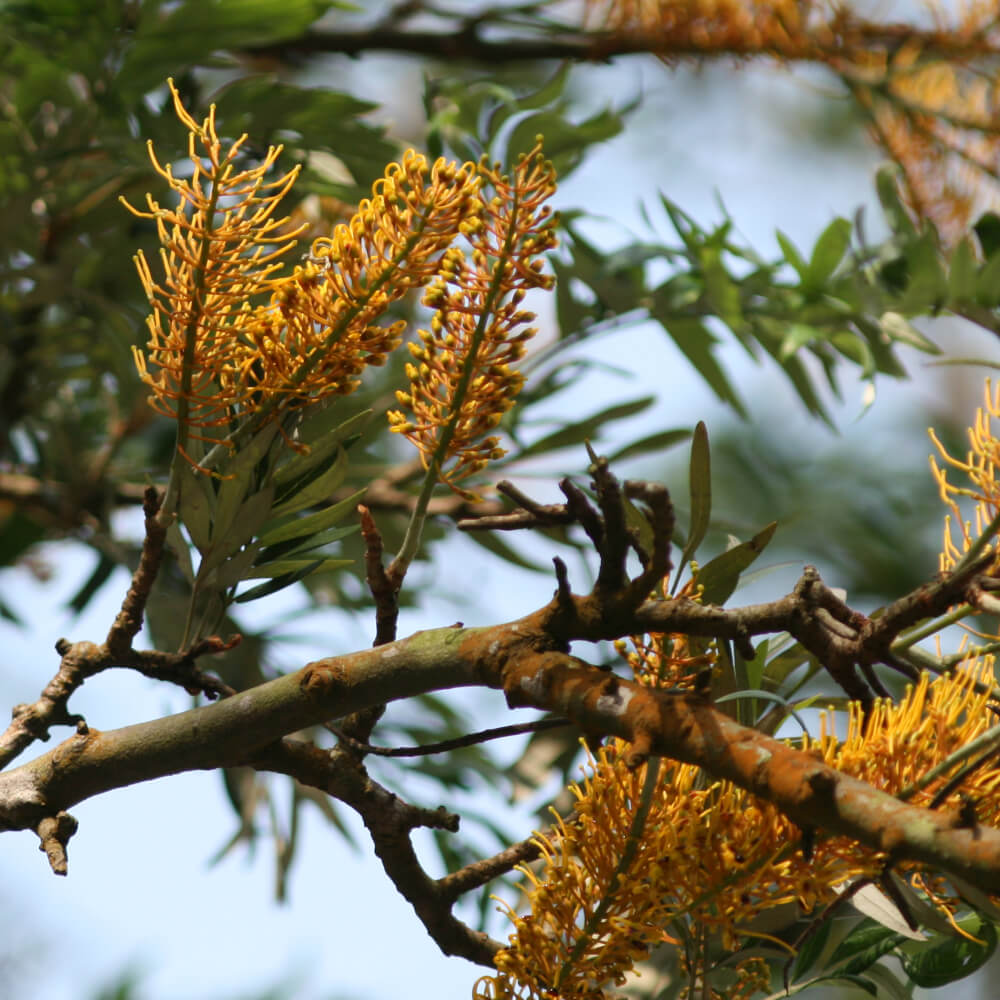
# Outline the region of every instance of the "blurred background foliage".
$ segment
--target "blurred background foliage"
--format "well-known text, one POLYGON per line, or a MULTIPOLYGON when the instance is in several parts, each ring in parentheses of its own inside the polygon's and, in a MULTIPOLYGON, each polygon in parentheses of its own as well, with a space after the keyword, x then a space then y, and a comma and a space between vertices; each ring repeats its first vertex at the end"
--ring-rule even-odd
MULTIPOLYGON (((171 75, 196 118, 215 101, 220 135, 249 134, 242 161, 251 165, 272 142, 284 144, 279 168, 302 167, 294 215, 315 237, 342 220, 406 145, 462 160, 487 155, 508 163, 540 134, 563 182, 603 143, 627 129, 643 98, 604 101, 579 81, 573 61, 533 57, 533 47, 566 37, 565 7, 536 3, 476 8, 373 4, 359 10, 321 0, 111 0, 15 0, 0 6, 0 563, 46 571, 38 555, 41 544, 64 538, 91 550, 93 570, 69 604, 80 613, 120 567, 132 568, 139 552, 134 534, 115 531, 118 511, 136 508, 145 482, 163 482, 173 448, 174 426, 148 409, 130 350, 145 340, 146 301, 129 259, 138 251, 157 256, 156 228, 119 205, 166 195, 145 148, 152 141, 163 162, 181 162, 186 152, 164 80, 171 75), (391 96, 396 70, 378 53, 353 64, 335 56, 375 52, 409 33, 423 84, 419 102, 402 103, 394 126, 391 96), (482 39, 485 26, 527 55, 493 67, 463 56, 462 37, 482 39)), ((714 219, 696 218, 664 192, 644 206, 645 231, 610 230, 597 205, 561 205, 561 247, 551 261, 559 284, 526 371, 522 403, 504 419, 511 450, 483 479, 481 505, 442 494, 425 534, 425 558, 458 519, 503 508, 488 481, 584 473, 586 441, 610 454, 614 468, 668 481, 681 515, 678 540, 686 538, 688 446, 699 414, 677 411, 666 428, 642 422, 657 401, 588 353, 589 345, 615 337, 626 368, 642 368, 628 337, 639 324, 652 324, 689 366, 663 376, 664 396, 674 380, 700 379, 734 417, 712 428, 712 522, 700 561, 778 521, 770 561, 814 562, 861 603, 875 607, 927 577, 939 547, 939 504, 925 465, 923 429, 930 417, 943 439, 958 448, 971 408, 909 415, 887 435, 820 448, 800 430, 808 419, 834 429, 842 387, 861 379, 873 389, 947 348, 949 327, 912 326, 910 320, 948 312, 1000 333, 1000 220, 986 214, 966 239, 946 245, 905 206, 892 166, 876 178, 882 218, 835 218, 808 248, 778 234, 778 255, 750 246, 721 204, 714 219), (781 413, 740 386, 732 345, 769 378, 784 381, 797 401, 795 414, 781 413), (616 398, 591 404, 574 392, 583 378, 610 377, 616 398)), ((383 415, 402 380, 399 356, 338 405, 344 417, 371 407, 375 415, 353 446, 332 503, 364 488, 391 552, 399 543, 420 471, 403 444, 385 432, 383 415)), ((390 787, 414 772, 449 793, 487 785, 537 797, 540 817, 577 756, 577 740, 545 734, 532 740, 515 770, 476 745, 431 758, 378 764, 390 787)), ((467 733, 467 716, 443 698, 424 698, 420 705, 389 715, 377 735, 386 744, 417 744, 467 733)), ((331 550, 354 564, 307 576, 302 584, 314 604, 363 613, 370 603, 359 581, 360 541, 354 534, 331 550)), ((273 674, 272 635, 244 616, 225 625, 245 638, 218 666, 225 682, 240 689, 273 674)), ((554 529, 544 544, 471 531, 465 537, 488 558, 549 574, 551 553, 580 541, 554 529)), ((147 615, 151 639, 160 648, 177 649, 188 593, 182 573, 168 565, 147 615)), ((841 100, 822 104, 812 118, 789 112, 789 129, 834 145, 858 134, 858 109, 841 100)), ((238 823, 229 847, 254 840, 269 787, 237 770, 224 781, 238 823)), ((471 860, 475 853, 442 836, 437 843, 448 868, 471 860)), ((480 815, 481 847, 511 837, 500 820, 480 815)), ((343 833, 337 808, 297 791, 291 810, 311 801, 343 833)), ((17 622, 17 601, 0 593, 0 613, 17 622)), ((137 995, 128 976, 101 996, 137 995)), ((295 850, 279 856, 279 896, 295 850)), ((422 307, 410 299, 399 314, 419 323, 422 307)))

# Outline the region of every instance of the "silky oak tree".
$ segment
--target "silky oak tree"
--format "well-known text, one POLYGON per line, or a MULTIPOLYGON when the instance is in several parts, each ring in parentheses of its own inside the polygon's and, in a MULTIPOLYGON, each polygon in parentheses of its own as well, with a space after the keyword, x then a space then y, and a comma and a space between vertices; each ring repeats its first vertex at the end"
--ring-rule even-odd
MULTIPOLYGON (((106 3, 86 22, 59 2, 8 5, 3 80, 3 432, 1 549, 6 565, 30 566, 41 541, 70 538, 94 551, 95 569, 72 603, 79 611, 122 565, 132 582, 104 636, 55 643, 59 662, 42 692, 16 705, 0 744, 0 830, 34 832, 53 872, 66 875, 79 802, 194 768, 219 771, 241 826, 232 848, 255 839, 266 796, 258 776, 281 775, 337 824, 333 802, 359 815, 386 875, 442 951, 483 967, 475 997, 767 997, 840 981, 894 997, 968 977, 993 954, 1000 912, 1000 692, 996 687, 1000 391, 989 385, 963 446, 932 434, 932 472, 946 521, 938 568, 864 612, 808 565, 788 592, 754 604, 741 600, 743 576, 781 529, 776 520, 715 550, 711 451, 706 423, 655 431, 603 455, 596 442, 604 428, 651 405, 648 397, 615 404, 538 436, 531 420, 582 371, 581 344, 643 318, 658 323, 720 400, 749 417, 716 348, 730 337, 785 376, 808 412, 830 422, 826 393, 847 368, 869 384, 906 375, 901 356, 947 352, 912 322, 946 313, 1000 334, 1000 219, 989 210, 996 193, 998 31, 995 4, 974 4, 927 25, 877 22, 851 9, 792 2, 527 4, 452 11, 412 2, 353 19, 320 3, 106 3), (737 239, 730 219, 709 230, 665 195, 660 200, 674 243, 645 239, 608 249, 589 236, 584 212, 553 208, 559 184, 596 144, 627 127, 628 107, 579 117, 564 92, 577 64, 644 55, 671 61, 728 58, 814 64, 839 85, 892 161, 875 178, 886 234, 869 242, 862 220, 833 219, 806 255, 779 233, 780 259, 767 259, 737 239), (477 540, 484 560, 532 565, 505 533, 551 544, 552 599, 514 620, 396 634, 412 566, 451 531, 477 540), (472 770, 496 778, 498 803, 513 787, 486 745, 518 736, 524 760, 547 747, 546 777, 569 785, 518 838, 497 827, 491 854, 462 839, 460 808, 422 805, 374 772, 387 756, 438 785, 445 803, 472 770), (290 66, 379 49, 464 61, 427 74, 422 149, 402 148, 364 118, 373 106, 331 87, 300 86, 290 66), (371 622, 372 647, 330 654, 287 672, 270 672, 248 608, 291 586, 371 622), (78 688, 108 668, 127 668, 196 698, 189 710, 107 731, 72 710, 78 688), (501 690, 509 707, 537 709, 536 721, 473 732, 440 694, 459 687, 501 690), (690 442, 685 491, 619 473, 625 462, 690 442), (519 471, 574 446, 580 474, 557 477, 560 502, 537 501, 519 471), (416 830, 434 830, 447 873, 432 878, 413 841, 416 830), (437 727, 385 725, 386 705, 413 702, 437 727), (142 544, 117 536, 111 514, 142 506, 142 544), (566 565, 571 550, 593 570, 588 581, 566 565), (17 758, 55 735, 59 743, 22 764, 17 758)), ((293 852, 278 850, 281 893, 293 852)))

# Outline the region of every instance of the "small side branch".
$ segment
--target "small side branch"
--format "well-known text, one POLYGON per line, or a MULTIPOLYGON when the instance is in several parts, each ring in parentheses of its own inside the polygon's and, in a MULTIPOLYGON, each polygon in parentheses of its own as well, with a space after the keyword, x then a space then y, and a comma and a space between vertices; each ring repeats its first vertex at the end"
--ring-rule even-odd
POLYGON ((413 830, 421 827, 458 831, 458 817, 443 809, 429 810, 408 804, 373 780, 342 751, 325 752, 311 744, 287 738, 261 752, 249 762, 255 767, 287 774, 308 785, 321 789, 356 810, 363 820, 385 872, 402 896, 408 900, 431 937, 446 955, 455 955, 492 969, 494 956, 502 947, 501 943, 463 923, 451 912, 457 896, 446 880, 435 880, 428 876, 419 862, 410 837, 413 830))
POLYGON ((408 757, 432 755, 511 736, 570 726, 570 720, 558 718, 541 720, 493 728, 435 743, 406 747, 381 747, 360 741, 348 735, 336 726, 328 725, 329 731, 345 742, 355 750, 362 753, 385 757, 408 757))
POLYGON ((509 873, 519 865, 529 863, 541 856, 540 840, 544 838, 546 834, 521 841, 490 857, 473 862, 438 880, 438 888, 446 897, 456 900, 466 893, 477 890, 497 878, 509 873))
POLYGON ((69 840, 78 829, 77 820, 66 812, 60 812, 55 816, 41 819, 36 831, 40 840, 39 849, 45 853, 54 874, 65 876, 68 871, 67 845, 69 840))
POLYGON ((145 608, 162 561, 167 527, 157 521, 157 515, 160 509, 162 498, 154 487, 148 487, 144 495, 143 508, 145 519, 145 535, 140 560, 132 579, 132 583, 104 644, 112 655, 119 655, 132 648, 132 643, 142 627, 145 608))
POLYGON ((395 640, 399 610, 398 593, 403 579, 392 572, 393 566, 388 572, 383 565, 383 540, 369 508, 359 504, 358 510, 365 549, 365 560, 366 580, 375 603, 376 619, 376 633, 373 645, 378 646, 395 640))

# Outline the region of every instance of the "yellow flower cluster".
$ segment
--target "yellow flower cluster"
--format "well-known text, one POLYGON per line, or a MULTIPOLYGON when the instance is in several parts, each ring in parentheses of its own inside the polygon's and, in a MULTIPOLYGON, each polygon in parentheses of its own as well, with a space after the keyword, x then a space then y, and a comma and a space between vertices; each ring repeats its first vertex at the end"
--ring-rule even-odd
POLYGON ((717 656, 714 644, 708 645, 702 640, 695 640, 683 635, 654 634, 650 636, 635 636, 630 638, 631 650, 624 640, 615 641, 615 648, 632 670, 636 681, 649 687, 694 687, 699 673, 714 666, 717 656), (699 648, 707 646, 706 652, 698 652, 692 648, 693 643, 699 648))
POLYGON ((401 341, 405 327, 404 320, 383 326, 376 322, 394 302, 414 288, 423 286, 447 264, 441 257, 458 236, 478 224, 480 180, 473 164, 458 165, 440 158, 431 168, 425 157, 409 149, 400 163, 392 163, 348 223, 337 225, 331 237, 314 240, 309 259, 286 278, 276 281, 270 303, 253 311, 245 323, 233 363, 236 383, 253 376, 262 360, 262 372, 254 380, 264 399, 279 398, 287 404, 349 393, 358 385, 358 376, 367 365, 381 365, 401 341))
POLYGON ((511 405, 521 379, 509 366, 521 357, 533 315, 519 308, 526 288, 549 286, 538 256, 554 244, 550 211, 542 204, 555 188, 552 170, 536 150, 519 162, 512 181, 483 164, 429 161, 411 149, 388 169, 348 222, 335 227, 331 236, 315 239, 305 260, 284 277, 275 274, 305 225, 293 230, 275 211, 295 181, 297 168, 273 181, 264 180, 282 151, 273 146, 255 168, 236 170, 246 136, 224 149, 216 130, 214 105, 201 125, 185 110, 171 82, 176 113, 189 132, 189 168, 178 177, 149 150, 155 168, 177 196, 177 207, 165 208, 149 196, 147 212, 127 206, 138 217, 155 219, 161 240, 164 277, 158 283, 141 252, 135 260, 151 305, 147 351, 134 350, 139 375, 152 391, 151 405, 180 422, 180 449, 190 428, 223 427, 209 440, 226 440, 239 418, 251 413, 267 420, 288 409, 354 390, 365 367, 382 364, 403 339, 404 322, 380 323, 392 304, 410 291, 431 284, 424 301, 437 309, 421 346, 410 345, 417 364, 408 366, 412 388, 399 399, 414 410, 416 424, 392 413, 393 428, 413 439, 429 466, 456 460, 445 478, 460 479, 498 453, 496 438, 479 441, 511 405), (463 237, 471 249, 469 261, 455 243, 463 237))
POLYGON ((948 570, 958 562, 987 526, 1000 512, 1000 486, 996 479, 997 468, 1000 463, 1000 442, 993 434, 991 421, 1000 417, 1000 384, 994 389, 988 380, 986 384, 984 406, 977 410, 975 420, 968 432, 970 448, 963 460, 951 457, 932 429, 929 433, 945 464, 943 467, 931 456, 931 466, 942 500, 952 513, 945 519, 944 540, 941 558, 941 570, 948 570), (970 498, 975 501, 974 524, 965 518, 957 503, 960 497, 970 498), (968 482, 970 486, 959 486, 948 481, 947 467, 957 470, 968 482))
POLYGON ((201 125, 185 110, 173 81, 169 81, 177 116, 189 131, 190 177, 175 177, 171 165, 161 166, 150 141, 149 156, 157 173, 164 178, 178 199, 175 208, 164 207, 147 195, 148 212, 122 202, 136 216, 155 220, 160 239, 164 279, 157 283, 142 251, 134 259, 153 311, 147 321, 149 333, 148 354, 132 349, 140 376, 152 392, 151 405, 160 412, 177 418, 186 426, 207 427, 228 421, 252 387, 229 377, 233 346, 246 320, 247 302, 271 289, 273 273, 281 267, 281 259, 294 245, 295 232, 288 232, 287 219, 274 217, 278 206, 297 178, 298 167, 272 181, 264 180, 280 155, 281 147, 271 147, 256 168, 235 170, 245 135, 224 150, 216 130, 214 105, 201 125))
POLYGON ((542 274, 541 254, 555 245, 554 220, 545 202, 556 191, 553 165, 543 159, 539 146, 520 158, 510 178, 482 161, 477 168, 483 184, 479 197, 479 215, 463 229, 470 252, 454 247, 447 251, 422 301, 435 309, 429 329, 419 331, 419 342, 408 345, 414 360, 406 366, 410 389, 395 394, 403 410, 389 413, 391 430, 405 435, 418 449, 425 467, 436 467, 442 480, 458 492, 457 482, 504 454, 497 437, 489 435, 512 405, 524 379, 512 366, 522 358, 526 342, 533 334, 534 314, 520 308, 527 289, 551 287, 551 278, 542 274))
MULTIPOLYGON (((645 768, 631 773, 624 765, 626 745, 616 742, 589 760, 587 778, 572 790, 577 804, 570 819, 557 821, 554 834, 538 838, 542 853, 541 871, 524 868, 531 913, 520 916, 508 911, 515 928, 508 948, 497 956, 498 976, 481 979, 474 994, 480 1000, 507 998, 604 997, 611 986, 620 986, 655 944, 713 934, 727 953, 763 933, 768 913, 793 904, 792 917, 831 901, 848 880, 878 874, 885 858, 842 837, 821 838, 809 860, 795 847, 802 834, 774 807, 727 782, 708 781, 697 767, 673 764, 658 783, 628 870, 619 871, 643 787, 645 768)), ((931 682, 926 674, 897 704, 880 700, 867 717, 852 704, 846 738, 839 742, 824 715, 818 740, 803 746, 832 767, 896 794, 995 723, 986 692, 994 682, 991 656, 931 682)), ((972 773, 961 790, 975 798, 980 821, 990 824, 1000 821, 1000 765, 993 764, 972 773)), ((767 989, 767 975, 759 965, 740 967, 741 986, 726 985, 726 997, 767 989)), ((917 872, 912 877, 950 917, 958 903, 941 885, 917 872)), ((650 658, 641 648, 635 652, 646 676, 663 676, 662 648, 652 638, 650 658)), ((943 776, 912 797, 915 804, 927 805, 948 776, 943 776)), ((957 791, 945 805, 958 805, 957 791)))

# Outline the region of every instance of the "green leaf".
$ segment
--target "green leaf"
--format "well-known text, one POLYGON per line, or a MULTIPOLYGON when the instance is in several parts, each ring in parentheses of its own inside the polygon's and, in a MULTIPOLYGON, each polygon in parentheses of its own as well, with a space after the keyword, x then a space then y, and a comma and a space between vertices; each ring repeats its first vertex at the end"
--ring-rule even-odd
POLYGON ((243 504, 254 470, 250 465, 238 472, 230 472, 218 482, 211 527, 211 540, 213 545, 218 545, 230 531, 243 504))
POLYGON ((329 499, 331 495, 343 481, 346 476, 348 467, 347 453, 341 445, 335 458, 327 469, 313 478, 308 474, 287 485, 281 495, 282 499, 273 507, 273 513, 276 518, 295 513, 305 508, 329 499))
POLYGON ((893 232, 905 236, 916 236, 916 229, 908 211, 902 201, 899 186, 900 168, 894 164, 886 164, 878 170, 876 176, 876 191, 886 217, 893 232))
POLYGON ((753 710, 746 721, 740 718, 741 723, 750 726, 756 722, 756 701, 760 700, 775 703, 787 710, 787 714, 796 720, 804 733, 809 733, 809 728, 805 720, 788 700, 778 694, 754 687, 745 687, 713 699, 715 704, 721 704, 731 701, 750 701, 753 710))
POLYGON ((903 952, 901 956, 904 971, 917 986, 927 989, 935 989, 971 975, 985 964, 997 948, 997 932, 992 924, 977 917, 977 926, 964 928, 979 940, 971 940, 965 937, 946 937, 928 946, 923 946, 911 953, 903 952))
POLYGON ((1000 251, 991 256, 981 270, 976 282, 976 300, 978 304, 991 308, 997 307, 1000 303, 1000 251))
POLYGON ((832 221, 818 239, 807 268, 802 277, 802 289, 807 298, 819 294, 827 282, 843 259, 849 245, 852 227, 848 219, 838 218, 832 221))
POLYGON ((558 110, 542 111, 527 116, 516 125, 509 137, 506 149, 506 161, 512 166, 518 155, 528 152, 534 145, 537 134, 544 136, 543 152, 546 159, 551 160, 558 176, 563 177, 577 167, 588 147, 612 138, 620 133, 624 127, 621 114, 610 110, 603 110, 582 121, 571 121, 558 110))
MULTIPOLYGON (((333 154, 347 170, 355 182, 345 193, 356 190, 370 193, 370 185, 384 173, 385 166, 399 155, 398 146, 386 139, 380 126, 364 121, 362 117, 378 107, 374 103, 328 88, 305 88, 277 81, 272 76, 254 75, 240 78, 225 86, 219 94, 220 117, 227 133, 235 136, 246 130, 259 142, 292 144, 304 153, 323 151, 333 154)), ((314 172, 303 179, 319 178, 314 172)))
POLYGON ((118 565, 115 561, 106 555, 101 554, 93 570, 84 583, 67 603, 67 607, 77 614, 83 611, 87 605, 100 588, 108 581, 118 565))
POLYGON ((905 291, 899 303, 900 311, 914 313, 929 311, 933 314, 945 306, 948 298, 948 285, 941 254, 935 235, 930 230, 904 249, 908 275, 905 291))
POLYGON ((260 534, 258 541, 264 546, 270 546, 274 544, 315 534, 324 531, 336 523, 351 509, 348 503, 340 502, 315 513, 301 517, 295 517, 272 526, 260 534))
POLYGON ((1000 216, 991 211, 982 215, 973 227, 980 244, 984 258, 989 259, 1000 250, 1000 216))
POLYGON ((698 252, 698 264, 704 283, 707 300, 714 313, 734 331, 743 325, 743 317, 738 286, 724 265, 721 247, 703 245, 698 252))
POLYGON ((138 24, 119 74, 118 86, 127 92, 143 93, 161 84, 168 75, 177 75, 189 66, 207 61, 212 53, 224 48, 242 48, 260 44, 268 44, 301 35, 333 5, 321 0, 183 0, 175 4, 145 3, 138 7, 138 24))
POLYGON ((619 461, 645 454, 654 453, 658 455, 677 444, 688 439, 692 436, 692 431, 687 428, 677 428, 669 430, 660 431, 637 440, 613 453, 608 459, 609 463, 614 464, 619 461))
POLYGON ((484 548, 494 556, 512 565, 534 572, 551 573, 552 569, 551 564, 543 564, 534 562, 524 556, 502 539, 499 532, 489 531, 471 531, 467 533, 470 540, 484 548))
POLYGON ((175 473, 179 478, 180 494, 178 508, 178 515, 196 548, 201 552, 206 551, 210 545, 212 510, 215 499, 209 479, 203 474, 196 471, 186 462, 180 462, 175 467, 175 473))
POLYGON ((792 356, 802 347, 824 339, 824 333, 815 327, 799 322, 788 323, 787 331, 781 343, 778 356, 779 361, 783 362, 792 356))
POLYGON ((352 559, 331 558, 293 559, 278 560, 254 566, 251 570, 244 575, 243 579, 277 578, 299 574, 295 579, 299 579, 316 570, 326 571, 354 564, 352 559))
POLYGON ((867 918, 838 946, 834 954, 832 963, 836 969, 838 977, 857 975, 864 972, 899 945, 908 940, 901 935, 867 918))
POLYGON ((365 494, 364 488, 333 504, 316 513, 303 518, 293 516, 299 508, 292 514, 283 514, 270 523, 261 537, 261 541, 268 545, 315 531, 335 523, 354 510, 365 494), (310 521, 317 527, 303 529, 303 524, 310 521))
POLYGON ((834 921, 827 920, 820 923, 813 933, 809 934, 806 938, 795 957, 790 976, 790 982, 794 983, 800 978, 808 974, 822 959, 834 926, 834 921))
POLYGON ((973 302, 975 298, 978 263, 971 241, 965 237, 953 251, 949 264, 949 294, 951 299, 959 305, 973 302))
POLYGON ((550 452, 580 444, 590 439, 596 438, 606 424, 630 417, 647 409, 655 400, 655 396, 645 396, 625 403, 614 405, 601 410, 579 421, 560 428, 534 442, 515 455, 518 460, 531 456, 550 452))
POLYGON ((842 355, 862 368, 861 376, 868 379, 875 373, 875 364, 873 356, 865 340, 856 334, 845 331, 833 335, 829 342, 842 355))
POLYGON ((219 468, 219 474, 223 476, 245 477, 248 471, 252 473, 271 450, 278 435, 279 429, 277 421, 271 421, 256 432, 250 440, 242 444, 230 460, 219 468))
POLYGON ((846 974, 823 977, 813 981, 808 985, 813 985, 825 982, 845 983, 855 987, 867 993, 873 997, 878 998, 878 987, 868 979, 860 975, 851 975, 846 974))
MULTIPOLYGON (((335 462, 344 461, 344 445, 346 438, 342 437, 339 428, 335 431, 329 432, 320 442, 307 453, 297 455, 279 467, 275 473, 274 480, 277 487, 279 502, 283 502, 328 470, 335 462)), ((357 422, 352 419, 341 426, 353 425, 357 422)))
POLYGON ((247 603, 279 591, 298 582, 308 575, 324 561, 322 560, 315 560, 296 571, 287 573, 251 588, 236 597, 234 603, 247 603))
POLYGON ((882 330, 886 336, 895 341, 907 344, 926 353, 935 354, 940 354, 941 350, 931 341, 920 333, 905 317, 898 313, 889 311, 881 315, 879 322, 882 330))
POLYGON ((735 545, 700 568, 698 574, 698 583, 702 590, 702 603, 723 606, 737 587, 741 573, 754 562, 770 541, 777 527, 777 522, 772 522, 748 541, 735 545))
POLYGON ((280 557, 295 556, 333 543, 360 531, 360 524, 352 524, 332 528, 299 538, 294 538, 271 547, 261 553, 257 561, 261 563, 280 557))
POLYGON ((712 353, 712 347, 717 341, 700 319, 657 315, 654 307, 653 315, 689 361, 720 399, 730 405, 743 417, 747 416, 746 409, 712 353))
POLYGON ((275 489, 273 484, 267 484, 263 489, 249 497, 241 506, 237 516, 227 534, 212 542, 205 551, 198 572, 198 578, 203 584, 211 572, 222 564, 248 541, 266 522, 271 513, 275 489))
POLYGON ((677 576, 674 583, 675 587, 684 569, 704 538, 710 523, 712 501, 710 449, 706 425, 700 420, 694 430, 689 468, 690 525, 688 535, 679 562, 677 576))
POLYGON ((654 532, 649 519, 636 504, 627 497, 623 496, 622 500, 627 527, 636 535, 640 544, 645 552, 651 554, 654 548, 654 532))
POLYGON ((253 564, 259 553, 259 546, 251 544, 228 558, 215 568, 206 571, 199 581, 201 588, 210 587, 220 591, 229 589, 244 579, 244 575, 253 564))
POLYGON ((786 261, 792 266, 797 273, 801 281, 806 282, 809 268, 805 260, 792 242, 781 230, 776 230, 776 238, 786 261))
POLYGON ((863 977, 874 986, 879 1000, 913 1000, 913 988, 912 983, 902 981, 892 969, 882 964, 877 964, 870 967, 863 977))
POLYGON ((29 516, 21 510, 15 508, 8 515, 5 511, 0 514, 0 566, 9 566, 15 564, 20 557, 35 544, 43 540, 47 533, 44 526, 34 518, 29 516))
POLYGON ((182 574, 189 584, 193 584, 194 578, 194 571, 189 544, 181 533, 179 521, 175 520, 167 527, 166 540, 177 561, 182 574))
MULTIPOLYGON (((777 691, 790 675, 804 664, 810 662, 812 655, 796 641, 792 646, 779 652, 773 652, 772 657, 767 663, 761 676, 761 685, 767 689, 777 691)), ((773 640, 770 647, 773 651, 773 640)))

